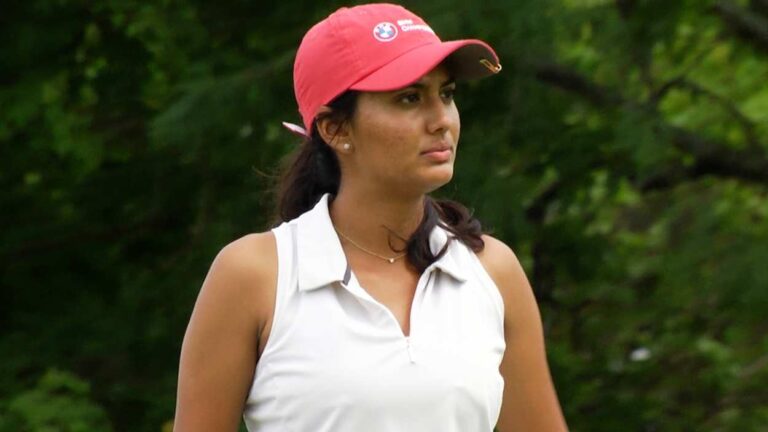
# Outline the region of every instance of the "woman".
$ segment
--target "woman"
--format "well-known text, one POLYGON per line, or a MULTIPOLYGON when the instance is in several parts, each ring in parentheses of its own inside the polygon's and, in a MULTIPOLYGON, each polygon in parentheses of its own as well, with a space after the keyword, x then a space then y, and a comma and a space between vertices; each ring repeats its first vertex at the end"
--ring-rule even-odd
POLYGON ((287 125, 306 139, 284 177, 279 196, 280 225, 271 231, 244 237, 225 247, 214 261, 195 306, 182 348, 175 431, 236 431, 242 414, 250 431, 492 431, 566 431, 547 365, 539 313, 532 291, 513 252, 504 243, 481 233, 479 222, 457 203, 433 201, 427 194, 451 180, 460 130, 459 115, 453 99, 455 80, 492 75, 501 69, 497 56, 488 45, 475 39, 442 43, 422 19, 398 5, 376 4, 341 9, 316 25, 306 34, 298 51, 294 69, 295 92, 305 127, 287 125))

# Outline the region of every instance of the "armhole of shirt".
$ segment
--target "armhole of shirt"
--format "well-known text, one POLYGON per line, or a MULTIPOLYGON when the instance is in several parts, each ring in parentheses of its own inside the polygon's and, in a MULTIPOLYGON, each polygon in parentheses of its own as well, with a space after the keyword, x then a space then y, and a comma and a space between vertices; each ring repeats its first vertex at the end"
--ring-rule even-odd
POLYGON ((502 334, 504 334, 505 314, 504 300, 499 288, 475 252, 468 248, 466 248, 466 252, 469 254, 474 265, 475 272, 480 279, 482 283, 488 287, 490 292, 489 294, 492 298, 497 307, 502 328, 502 334))
POLYGON ((292 279, 291 271, 296 260, 295 233, 295 226, 289 223, 285 223, 271 230, 275 238, 277 258, 277 274, 275 290, 275 302, 273 312, 272 321, 267 341, 261 356, 257 365, 257 371, 261 365, 262 370, 270 353, 280 337, 283 323, 282 316, 285 305, 288 300, 290 290, 289 286, 292 279))

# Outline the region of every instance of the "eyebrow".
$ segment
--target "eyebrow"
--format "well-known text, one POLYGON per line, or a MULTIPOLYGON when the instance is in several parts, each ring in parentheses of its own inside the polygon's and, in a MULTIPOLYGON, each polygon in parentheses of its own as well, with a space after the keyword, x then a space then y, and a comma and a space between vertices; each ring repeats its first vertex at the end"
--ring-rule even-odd
MULTIPOLYGON (((422 89, 427 87, 427 85, 422 82, 418 81, 416 82, 411 84, 405 87, 406 88, 411 88, 422 89)), ((456 80, 452 77, 450 77, 440 85, 440 88, 450 85, 450 84, 454 84, 456 80)))

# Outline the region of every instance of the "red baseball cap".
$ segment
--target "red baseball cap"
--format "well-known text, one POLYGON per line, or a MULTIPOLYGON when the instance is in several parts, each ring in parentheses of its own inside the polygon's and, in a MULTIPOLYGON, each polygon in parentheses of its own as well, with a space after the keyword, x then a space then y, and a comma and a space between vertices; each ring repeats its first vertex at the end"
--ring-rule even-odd
POLYGON ((298 49, 294 65, 294 90, 305 128, 288 123, 282 123, 294 132, 304 135, 311 131, 312 123, 319 109, 347 90, 370 91, 390 91, 404 87, 416 81, 448 58, 452 76, 457 79, 473 79, 498 73, 501 69, 498 57, 492 48, 483 41, 471 39, 442 42, 423 19, 399 5, 380 3, 339 9, 312 27, 305 35, 298 49))

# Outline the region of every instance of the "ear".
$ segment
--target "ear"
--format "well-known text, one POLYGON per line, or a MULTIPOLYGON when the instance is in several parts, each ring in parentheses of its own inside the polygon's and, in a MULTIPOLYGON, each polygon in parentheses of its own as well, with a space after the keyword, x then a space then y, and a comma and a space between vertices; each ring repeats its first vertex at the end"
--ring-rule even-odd
POLYGON ((342 151, 342 145, 349 142, 349 125, 345 122, 340 122, 333 119, 333 116, 328 115, 331 111, 330 107, 322 106, 319 110, 317 116, 316 115, 317 120, 315 125, 320 136, 329 146, 338 151, 342 151))

